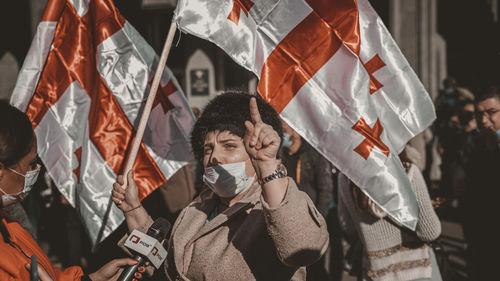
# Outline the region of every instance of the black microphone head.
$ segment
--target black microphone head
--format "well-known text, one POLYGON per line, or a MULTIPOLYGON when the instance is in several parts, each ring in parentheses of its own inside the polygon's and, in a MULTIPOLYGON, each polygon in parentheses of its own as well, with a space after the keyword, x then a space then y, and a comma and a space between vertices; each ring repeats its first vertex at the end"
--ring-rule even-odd
POLYGON ((164 240, 166 236, 170 229, 171 225, 167 219, 160 217, 155 220, 153 224, 148 230, 146 234, 154 238, 160 242, 164 240))

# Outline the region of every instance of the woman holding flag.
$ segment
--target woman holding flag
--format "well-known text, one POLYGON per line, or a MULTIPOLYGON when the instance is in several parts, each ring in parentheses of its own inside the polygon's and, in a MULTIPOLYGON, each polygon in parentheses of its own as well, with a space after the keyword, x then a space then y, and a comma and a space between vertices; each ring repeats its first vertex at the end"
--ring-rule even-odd
MULTIPOLYGON (((282 128, 277 112, 261 98, 242 93, 226 93, 218 96, 209 103, 194 126, 191 143, 195 156, 203 163, 205 190, 181 212, 173 228, 168 244, 165 272, 170 280, 305 280, 305 266, 313 263, 320 258, 328 246, 328 235, 325 222, 308 196, 303 192, 299 191, 295 182, 286 176, 286 170, 277 158, 281 142, 282 128)), ((153 222, 141 204, 132 173, 128 173, 128 185, 123 189, 123 177, 119 177, 113 188, 113 200, 125 214, 129 229, 146 228, 153 222)))

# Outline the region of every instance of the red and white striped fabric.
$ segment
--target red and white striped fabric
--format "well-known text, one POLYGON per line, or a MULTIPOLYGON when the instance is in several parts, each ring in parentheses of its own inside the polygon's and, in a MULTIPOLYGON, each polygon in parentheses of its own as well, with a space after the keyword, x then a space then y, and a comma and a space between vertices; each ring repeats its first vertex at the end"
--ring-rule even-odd
POLYGON ((174 20, 179 24, 181 30, 211 41, 227 52, 235 61, 256 74, 260 79, 258 87, 259 94, 270 103, 295 130, 360 187, 387 212, 401 223, 412 229, 416 226, 418 210, 415 196, 398 156, 408 140, 426 128, 436 117, 431 99, 383 24, 367 0, 229 0, 215 1, 193 0, 179 0, 174 20))
MULTIPOLYGON (((98 243, 118 227, 124 218, 122 212, 110 203, 110 196, 117 174, 122 173, 136 124, 140 120, 140 115, 158 60, 155 52, 139 34, 120 14, 111 0, 50 0, 48 4, 20 73, 10 102, 27 113, 33 124, 37 137, 39 154, 55 184, 72 205, 78 207, 93 243, 98 243)), ((153 107, 143 141, 133 168, 141 200, 162 184, 177 170, 193 158, 189 143, 189 135, 194 122, 194 117, 176 80, 170 70, 166 68, 153 107)))

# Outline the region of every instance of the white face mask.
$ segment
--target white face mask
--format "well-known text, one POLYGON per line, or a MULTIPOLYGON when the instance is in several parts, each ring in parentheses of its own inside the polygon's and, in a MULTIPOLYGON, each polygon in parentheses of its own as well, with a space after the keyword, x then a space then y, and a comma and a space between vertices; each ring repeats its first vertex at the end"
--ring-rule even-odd
POLYGON ((37 166, 34 170, 29 171, 24 175, 10 168, 7 168, 11 171, 25 178, 23 190, 17 194, 7 194, 4 190, 0 188, 0 190, 3 194, 1 199, 2 201, 2 206, 5 207, 24 200, 27 196, 33 187, 37 180, 38 176, 41 167, 38 163, 37 166))
POLYGON ((239 162, 235 163, 213 166, 205 168, 205 173, 203 176, 203 180, 219 197, 226 198, 233 197, 250 187, 254 180, 255 176, 249 177, 246 175, 245 166, 245 162, 239 162))

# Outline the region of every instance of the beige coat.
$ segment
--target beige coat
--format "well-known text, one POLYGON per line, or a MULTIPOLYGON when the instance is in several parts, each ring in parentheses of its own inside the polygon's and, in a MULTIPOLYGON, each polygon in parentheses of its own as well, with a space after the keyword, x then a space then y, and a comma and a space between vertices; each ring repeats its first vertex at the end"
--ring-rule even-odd
POLYGON ((276 208, 270 209, 261 196, 261 187, 257 183, 252 186, 250 191, 237 203, 206 223, 207 217, 211 214, 219 200, 210 189, 203 192, 181 212, 173 227, 171 237, 168 243, 168 253, 165 270, 169 280, 211 280, 215 281, 254 280, 305 280, 305 266, 313 263, 321 257, 328 247, 328 235, 325 222, 308 196, 298 189, 294 181, 289 177, 289 186, 283 202, 276 208))

